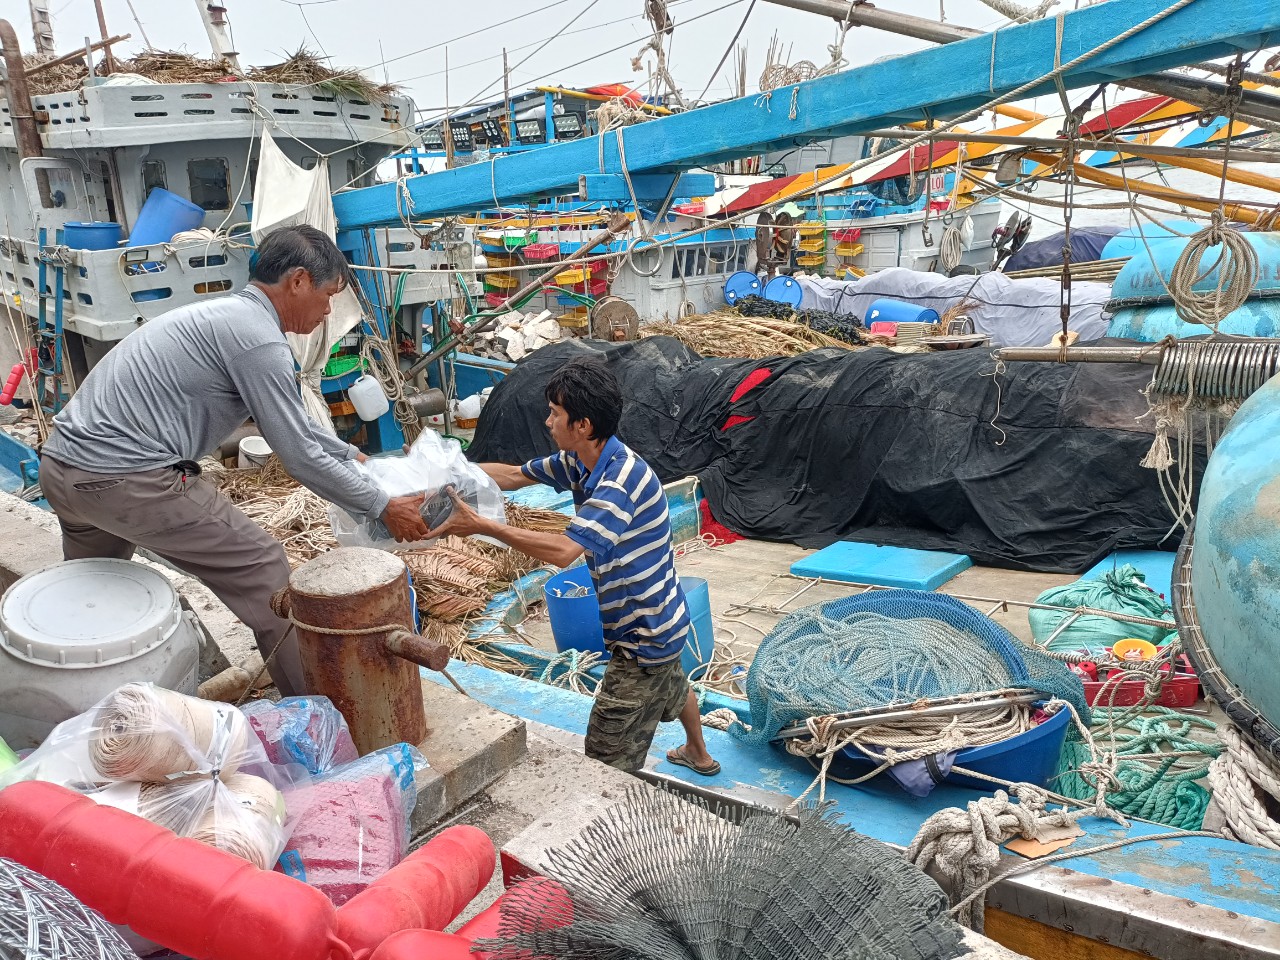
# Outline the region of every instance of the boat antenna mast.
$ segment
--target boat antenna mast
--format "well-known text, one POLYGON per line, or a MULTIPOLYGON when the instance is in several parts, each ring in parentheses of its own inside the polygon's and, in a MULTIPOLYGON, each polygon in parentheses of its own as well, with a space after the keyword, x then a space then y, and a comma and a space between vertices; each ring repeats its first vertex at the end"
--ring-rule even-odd
POLYGON ((238 53, 234 50, 229 23, 226 17, 226 7, 213 0, 196 0, 211 46, 215 59, 226 61, 236 73, 242 72, 238 57, 238 53))

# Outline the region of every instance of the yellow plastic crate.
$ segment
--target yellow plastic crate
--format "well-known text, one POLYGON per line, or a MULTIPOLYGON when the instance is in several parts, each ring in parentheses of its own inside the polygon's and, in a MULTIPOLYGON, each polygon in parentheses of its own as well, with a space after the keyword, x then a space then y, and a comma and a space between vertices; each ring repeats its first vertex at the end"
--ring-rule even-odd
POLYGON ((822 236, 826 234, 826 226, 823 224, 803 224, 798 227, 798 234, 803 237, 822 236))
POLYGON ((797 257, 797 264, 803 266, 819 266, 825 263, 826 256, 820 254, 816 255, 801 256, 797 257))
POLYGON ((843 257, 852 257, 861 254, 864 250, 864 246, 860 243, 846 242, 842 242, 836 246, 836 255, 843 257))
POLYGON ((586 278, 586 271, 582 268, 575 268, 557 273, 555 279, 557 285, 563 286, 584 283, 586 278))
POLYGON ((484 284, 487 289, 509 290, 518 287, 519 283, 515 276, 509 274, 499 273, 491 273, 484 276, 484 284))
POLYGON ((801 251, 812 252, 822 252, 825 248, 825 238, 817 238, 815 239, 806 239, 799 242, 798 246, 801 251))

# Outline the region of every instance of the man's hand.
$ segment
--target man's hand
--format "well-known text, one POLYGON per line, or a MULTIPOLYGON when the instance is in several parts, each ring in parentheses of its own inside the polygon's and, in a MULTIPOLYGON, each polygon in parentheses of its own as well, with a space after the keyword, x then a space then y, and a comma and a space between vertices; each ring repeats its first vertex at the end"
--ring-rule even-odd
POLYGON ((481 516, 463 500, 455 490, 451 495, 454 502, 453 511, 439 526, 429 531, 428 536, 432 538, 447 536, 459 536, 464 537, 489 532, 491 522, 481 516))
POLYGON ((380 518, 396 540, 402 542, 411 542, 430 538, 427 527, 419 512, 425 497, 421 494, 392 498, 380 518))
POLYGON ((355 459, 358 463, 365 463, 370 459, 367 454, 365 454, 362 452, 357 452, 355 459))

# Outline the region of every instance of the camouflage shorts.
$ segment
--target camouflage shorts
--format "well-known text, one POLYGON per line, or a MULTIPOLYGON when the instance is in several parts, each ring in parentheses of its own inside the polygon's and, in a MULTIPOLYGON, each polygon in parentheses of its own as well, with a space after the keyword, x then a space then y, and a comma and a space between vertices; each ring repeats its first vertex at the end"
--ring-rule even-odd
POLYGON ((585 751, 587 756, 629 772, 641 769, 659 722, 676 721, 684 707, 690 689, 679 659, 657 666, 642 666, 625 657, 615 656, 609 661, 591 712, 586 735, 585 751))

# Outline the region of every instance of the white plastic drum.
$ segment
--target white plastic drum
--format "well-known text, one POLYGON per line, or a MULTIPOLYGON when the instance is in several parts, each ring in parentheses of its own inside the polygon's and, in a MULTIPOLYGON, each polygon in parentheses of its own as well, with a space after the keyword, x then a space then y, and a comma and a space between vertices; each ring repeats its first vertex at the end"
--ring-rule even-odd
POLYGON ((27 575, 13 584, 0 599, 0 735, 14 750, 37 746, 56 724, 85 711, 121 685, 132 681, 150 682, 188 695, 196 693, 199 658, 199 630, 183 612, 176 592, 161 573, 140 564, 113 558, 67 561, 27 575))

